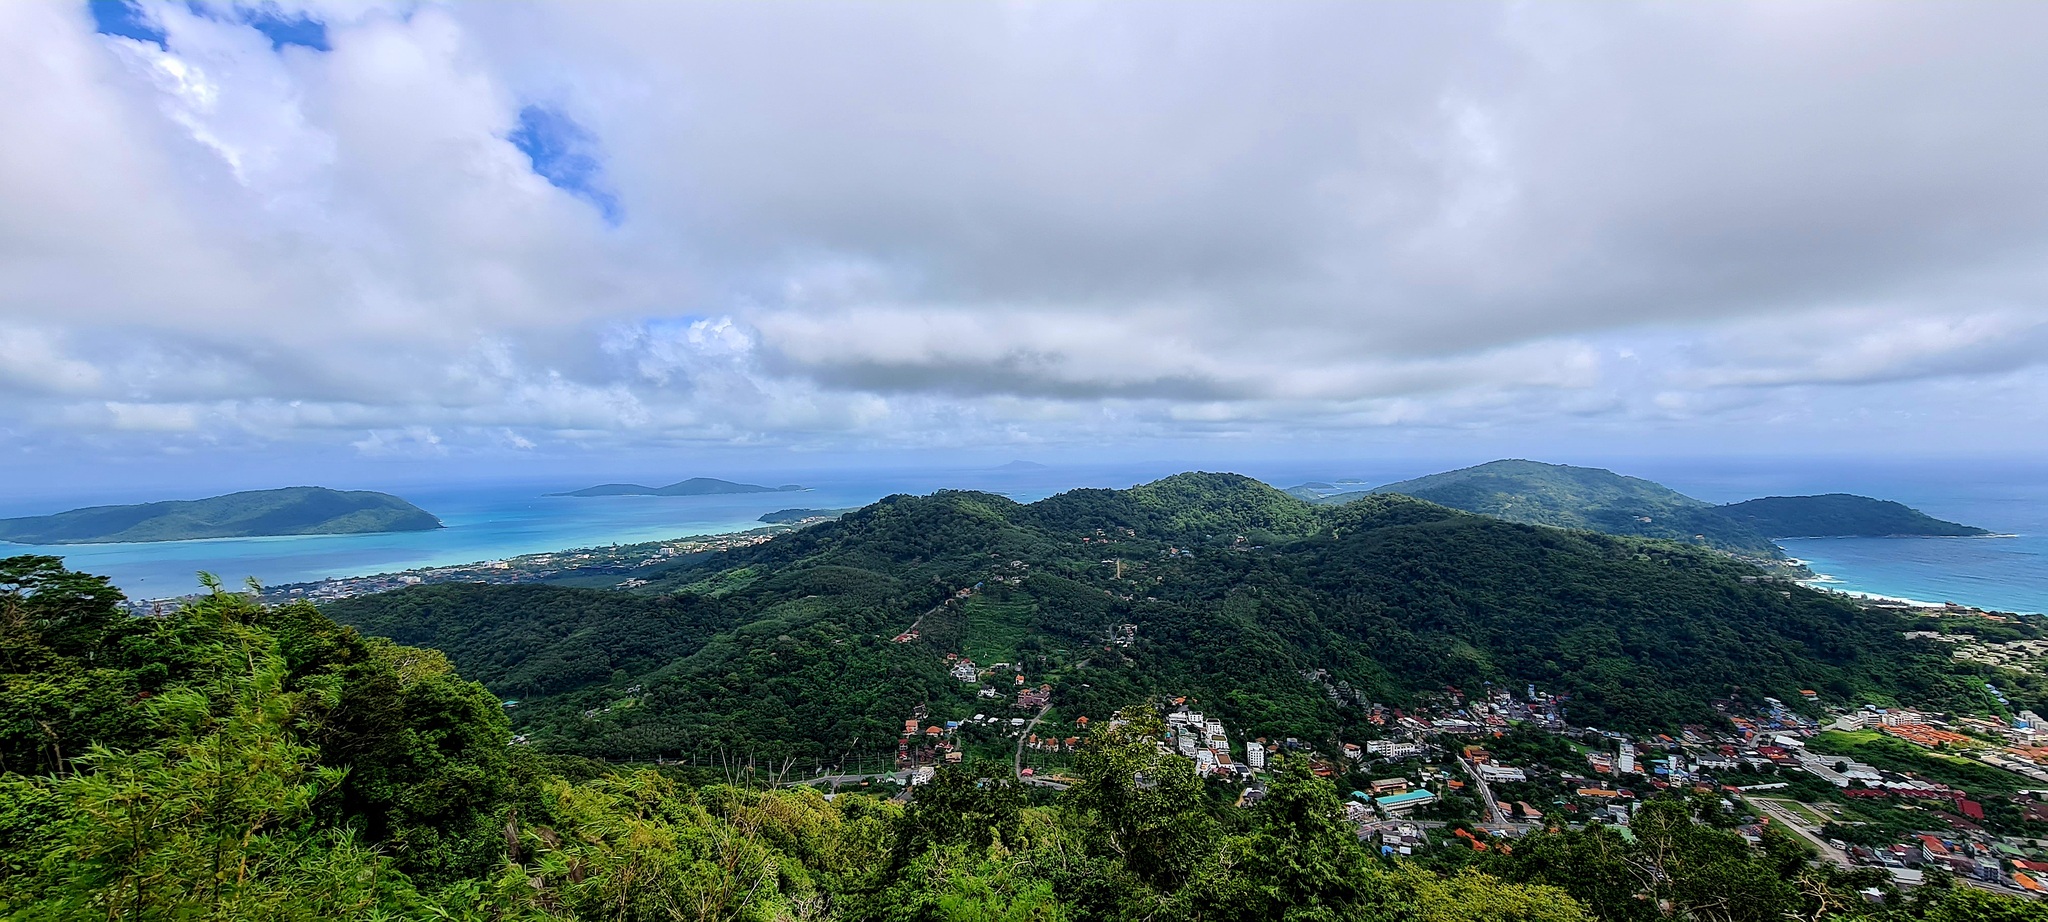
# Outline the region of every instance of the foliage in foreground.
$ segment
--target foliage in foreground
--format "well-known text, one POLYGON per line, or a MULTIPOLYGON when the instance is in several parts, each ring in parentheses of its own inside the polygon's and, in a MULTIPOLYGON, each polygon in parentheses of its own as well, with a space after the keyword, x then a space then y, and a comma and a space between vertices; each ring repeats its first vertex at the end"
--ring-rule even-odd
POLYGON ((2041 907, 1963 889, 1931 887, 1877 910, 1854 891, 1873 882, 1816 868, 1789 838, 1754 850, 1690 801, 1649 804, 1625 837, 1603 828, 1545 833, 1463 863, 1386 863, 1353 836, 1332 787, 1293 763, 1275 773, 1267 798, 1249 810, 1216 802, 1187 761, 1157 748, 1155 718, 1141 708, 1092 738, 1074 770, 1081 781, 1050 806, 1032 806, 1005 774, 975 767, 948 769, 906 806, 865 796, 720 785, 692 788, 656 771, 618 771, 572 782, 509 743, 501 708, 436 654, 364 639, 299 604, 268 608, 219 589, 166 616, 133 620, 117 614, 105 582, 65 571, 50 557, 0 560, 0 671, 8 705, 0 717, 0 913, 10 919, 849 920, 1380 920, 1573 922, 1665 918, 1716 920, 1858 918, 1879 920, 2044 919, 2041 907), (111 689, 102 709, 68 707, 40 685, 111 689))

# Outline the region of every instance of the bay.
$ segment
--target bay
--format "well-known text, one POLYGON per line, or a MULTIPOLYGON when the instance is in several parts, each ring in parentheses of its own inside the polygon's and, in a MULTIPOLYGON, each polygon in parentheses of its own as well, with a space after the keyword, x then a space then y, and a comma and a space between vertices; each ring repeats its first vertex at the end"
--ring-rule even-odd
MULTIPOLYGON (((580 488, 588 483, 509 483, 391 490, 441 518, 446 527, 432 531, 345 535, 286 536, 93 545, 37 545, 0 543, 0 555, 41 554, 62 557, 71 569, 103 575, 135 599, 171 598, 198 590, 197 572, 211 572, 233 587, 247 578, 274 585, 494 560, 524 554, 733 532, 762 527, 760 515, 789 508, 837 509, 865 505, 893 493, 925 493, 948 488, 995 491, 1026 502, 1077 486, 1127 486, 1158 475, 1151 468, 1099 467, 1020 471, 920 470, 773 472, 747 478, 770 483, 800 483, 812 487, 804 491, 676 497, 559 497, 545 494, 580 488)), ((14 515, 46 514, 75 506, 131 500, 77 496, 66 502, 15 503, 0 513, 14 515)))

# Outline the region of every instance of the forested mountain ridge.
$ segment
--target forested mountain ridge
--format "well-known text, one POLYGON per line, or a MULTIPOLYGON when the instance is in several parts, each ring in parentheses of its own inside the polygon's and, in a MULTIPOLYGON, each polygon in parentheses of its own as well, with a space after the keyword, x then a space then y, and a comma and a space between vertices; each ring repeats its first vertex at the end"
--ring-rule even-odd
POLYGON ((691 496, 803 491, 800 485, 787 485, 772 487, 754 484, 732 482, 714 478, 695 477, 660 487, 654 487, 628 483, 610 483, 552 495, 567 497, 632 496, 691 496))
POLYGON ((394 495, 369 491, 339 491, 318 487, 293 487, 279 489, 241 492, 195 500, 81 508, 45 516, 0 519, 0 541, 29 544, 119 543, 185 540, 206 538, 365 533, 430 530, 444 527, 437 517, 394 495))
POLYGON ((433 918, 499 922, 639 922, 660 919, 844 922, 1165 920, 1335 922, 1653 922, 1660 919, 2040 922, 2040 905, 1951 885, 1900 893, 1879 870, 1836 871, 1774 825, 1751 847, 1713 797, 1648 799, 1624 827, 1550 828, 1487 852, 1450 845, 1426 860, 1383 858, 1363 848, 1334 788, 1300 758, 1276 757, 1256 804, 1234 804, 1159 742, 1158 712, 1138 705, 1090 734, 1074 758, 1074 787, 1054 798, 1022 789, 1001 765, 947 766, 905 805, 857 792, 776 789, 744 772, 715 783, 676 769, 619 768, 545 756, 515 742, 499 704, 435 653, 358 635, 300 601, 270 608, 218 587, 159 616, 128 618, 106 580, 64 570, 56 557, 0 558, 0 918, 31 920, 97 919, 286 922, 433 918))
POLYGON ((1809 496, 1772 496, 1721 506, 1720 512, 1771 537, 1864 537, 1919 536, 1973 537, 1990 535, 1985 529, 1937 519, 1901 503, 1841 493, 1809 496))
POLYGON ((1302 673, 1319 670, 1391 705, 1448 685, 1535 683, 1570 696, 1573 721, 1622 729, 1718 720, 1709 703, 1717 697, 1794 699, 1806 688, 1838 701, 1894 700, 1973 710, 1991 706, 1978 675, 1933 644, 1903 638, 1912 620, 1771 579, 1727 556, 1669 544, 1508 523, 1393 494, 1318 507, 1237 475, 1185 474, 1128 490, 1076 490, 1027 505, 971 491, 895 497, 753 547, 633 573, 641 594, 531 587, 427 586, 330 605, 335 619, 442 647, 466 673, 523 702, 515 718, 544 747, 612 758, 680 757, 726 748, 816 760, 894 736, 903 715, 923 704, 936 716, 964 718, 982 707, 972 686, 946 676, 944 655, 956 652, 1017 663, 1032 682, 1047 681, 1064 712, 1102 714, 1159 691, 1198 694, 1220 712, 1265 734, 1314 738, 1369 735, 1360 712, 1334 703, 1302 673), (1103 639, 1123 624, 1138 640, 1110 648, 1103 639), (535 681, 542 671, 576 679, 550 686, 535 681), (523 625, 551 619, 561 626, 531 635, 523 625), (579 664, 536 671, 534 661, 579 664))
MULTIPOLYGON (((1605 470, 1520 460, 1501 460, 1372 488, 1370 494, 1406 494, 1457 509, 1530 524, 1591 530, 1613 535, 1660 538, 1709 547, 1749 557, 1771 559, 1785 556, 1771 539, 1785 537, 1980 536, 1990 534, 1982 529, 1936 519, 1897 502, 1839 493, 1811 496, 1769 497, 1716 506, 1651 481, 1605 470)), ((1354 499, 1358 493, 1325 491, 1326 484, 1303 484, 1287 492, 1314 504, 1340 504, 1354 499)))
MULTIPOLYGON (((1657 483, 1604 470, 1515 459, 1497 461, 1372 488, 1372 493, 1408 495, 1458 509, 1528 524, 1584 529, 1617 535, 1667 539, 1763 558, 1782 557, 1782 552, 1755 528, 1724 516, 1711 504, 1685 495, 1657 483)), ((1329 497, 1326 502, 1343 502, 1342 495, 1329 497)))

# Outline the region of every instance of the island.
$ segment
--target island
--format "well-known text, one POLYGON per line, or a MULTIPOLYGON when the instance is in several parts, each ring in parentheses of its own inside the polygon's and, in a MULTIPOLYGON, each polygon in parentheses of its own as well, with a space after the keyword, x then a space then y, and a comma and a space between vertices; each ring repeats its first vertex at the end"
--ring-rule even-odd
POLYGON ((688 496, 786 492, 800 492, 808 489, 800 485, 785 485, 773 487, 754 484, 739 483, 712 478, 697 477, 660 487, 651 487, 638 484, 618 483, 604 484, 564 493, 548 494, 552 496, 581 497, 628 496, 688 496))
POLYGON ((1981 537, 1993 534, 1985 529, 1934 518, 1901 503, 1850 494, 1838 493, 1806 496, 1772 496, 1721 506, 1722 513, 1772 538, 1815 537, 1981 537))
POLYGON ((400 497, 373 491, 340 491, 319 487, 302 487, 240 492, 200 499, 79 508, 51 515, 0 519, 0 541, 21 544, 58 545, 100 543, 140 543, 212 538, 352 534, 433 530, 444 527, 440 519, 400 497))
POLYGON ((758 521, 768 524, 793 524, 825 519, 836 518, 854 510, 853 508, 831 509, 790 508, 771 512, 759 517, 758 521))
POLYGON ((1521 523, 1588 530, 1622 536, 1664 539, 1703 546, 1758 560, 1782 560, 1785 556, 1772 539, 1797 537, 1990 536, 1985 529, 1937 519, 1897 502, 1844 493, 1804 496, 1771 496, 1724 505, 1711 504, 1652 481, 1598 469, 1510 458, 1390 484, 1364 491, 1348 490, 1339 483, 1309 482, 1284 491, 1311 504, 1340 505, 1367 495, 1401 494, 1461 510, 1521 523))
MULTIPOLYGON (((1407 495, 1449 507, 1521 523, 1591 530, 1616 535, 1674 540, 1757 558, 1776 559, 1783 554, 1764 534, 1721 513, 1718 507, 1654 482, 1601 469, 1508 459, 1381 486, 1368 493, 1407 495)), ((1340 503, 1362 494, 1335 494, 1320 501, 1340 503)))

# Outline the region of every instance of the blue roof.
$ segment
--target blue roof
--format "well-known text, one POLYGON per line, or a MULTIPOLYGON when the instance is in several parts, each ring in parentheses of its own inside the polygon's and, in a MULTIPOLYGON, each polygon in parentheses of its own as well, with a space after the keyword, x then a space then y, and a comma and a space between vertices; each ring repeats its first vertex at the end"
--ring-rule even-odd
POLYGON ((1376 802, 1384 806, 1396 806, 1426 798, 1432 798, 1436 796, 1431 792, 1424 790, 1419 790, 1384 796, 1377 798, 1376 802))

